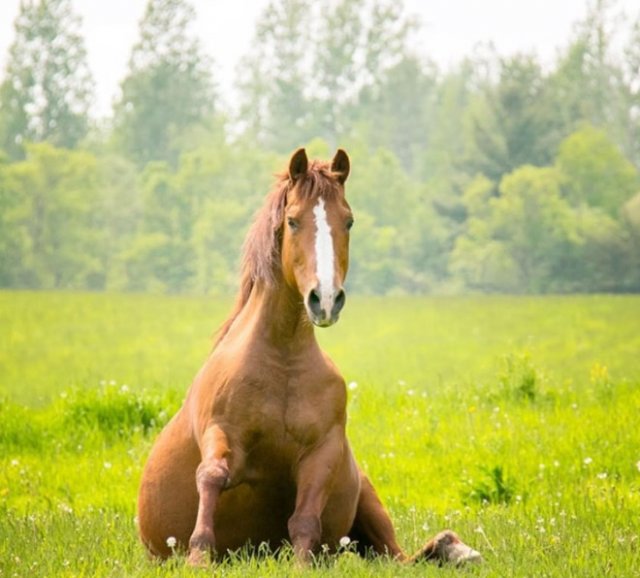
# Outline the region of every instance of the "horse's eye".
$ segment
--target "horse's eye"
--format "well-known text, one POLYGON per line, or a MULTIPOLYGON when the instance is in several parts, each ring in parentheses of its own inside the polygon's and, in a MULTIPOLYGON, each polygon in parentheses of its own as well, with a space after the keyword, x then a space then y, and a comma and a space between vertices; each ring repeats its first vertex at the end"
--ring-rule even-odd
POLYGON ((292 217, 288 217, 287 219, 287 223, 291 230, 297 230, 299 227, 299 223, 296 219, 292 217))
POLYGON ((346 226, 347 230, 351 230, 352 227, 354 223, 354 219, 353 218, 349 218, 346 224, 346 226))

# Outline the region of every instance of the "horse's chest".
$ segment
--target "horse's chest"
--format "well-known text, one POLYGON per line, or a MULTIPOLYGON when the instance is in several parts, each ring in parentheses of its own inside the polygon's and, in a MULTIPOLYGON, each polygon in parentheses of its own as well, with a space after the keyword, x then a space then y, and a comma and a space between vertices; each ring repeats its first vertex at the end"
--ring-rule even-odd
POLYGON ((292 383, 283 378, 278 387, 262 383, 258 380, 246 380, 250 384, 239 388, 234 400, 232 412, 238 418, 233 420, 237 424, 244 424, 244 434, 251 440, 274 442, 280 444, 292 443, 306 445, 315 442, 326 426, 326 413, 319 411, 326 402, 321 394, 300 384, 299 379, 292 383))
POLYGON ((299 459, 309 448, 318 444, 334 424, 336 413, 336 399, 330 390, 309 380, 305 382, 305 373, 293 379, 283 373, 275 383, 270 379, 267 383, 259 376, 245 376, 229 396, 225 420, 231 427, 232 443, 245 458, 245 465, 250 476, 259 478, 282 467, 287 468, 299 459))

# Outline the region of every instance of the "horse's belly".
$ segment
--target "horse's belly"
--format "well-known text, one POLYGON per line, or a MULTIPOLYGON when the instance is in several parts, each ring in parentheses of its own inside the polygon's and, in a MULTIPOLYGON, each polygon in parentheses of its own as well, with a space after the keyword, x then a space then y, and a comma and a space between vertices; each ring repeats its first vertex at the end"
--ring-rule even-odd
MULTIPOLYGON (((281 479, 265 479, 251 484, 242 484, 221 494, 214 522, 217 549, 219 553, 238 549, 250 543, 254 547, 266 542, 273 550, 289 539, 288 528, 288 521, 294 512, 296 497, 296 489, 293 482, 285 482, 281 479)), ((348 535, 355 517, 360 487, 360 476, 354 461, 350 454, 344 465, 339 471, 321 518, 322 524, 322 534, 321 543, 336 547, 341 537, 348 535)))
POLYGON ((265 542, 274 550, 288 537, 287 522, 293 511, 295 504, 295 489, 287 484, 274 483, 253 485, 242 484, 221 494, 214 519, 214 530, 216 538, 216 550, 220 553, 241 548, 247 545, 255 547, 265 542))

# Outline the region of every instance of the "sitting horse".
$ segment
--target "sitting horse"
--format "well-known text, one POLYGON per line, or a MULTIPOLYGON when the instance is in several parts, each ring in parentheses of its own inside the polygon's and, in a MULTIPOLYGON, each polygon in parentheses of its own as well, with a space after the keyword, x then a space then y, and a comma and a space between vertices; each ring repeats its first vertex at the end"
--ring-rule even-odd
POLYGON ((480 559, 480 555, 450 531, 441 532, 412 557, 406 556, 398 545, 392 523, 373 486, 356 462, 345 433, 347 395, 343 377, 315 340, 314 326, 327 327, 336 322, 345 303, 344 279, 347 273, 349 237, 354 218, 343 189, 351 168, 347 154, 339 149, 331 163, 309 162, 304 148, 292 155, 287 172, 280 176, 245 240, 240 292, 232 314, 223 326, 213 350, 193 382, 183 406, 162 431, 151 452, 143 472, 138 501, 139 533, 150 554, 164 559, 177 549, 187 551, 190 565, 207 564, 209 557, 264 542, 276 549, 289 540, 297 559, 304 564, 325 544, 335 552, 342 537, 349 537, 362 553, 370 552, 403 561, 427 560, 460 562, 480 559))

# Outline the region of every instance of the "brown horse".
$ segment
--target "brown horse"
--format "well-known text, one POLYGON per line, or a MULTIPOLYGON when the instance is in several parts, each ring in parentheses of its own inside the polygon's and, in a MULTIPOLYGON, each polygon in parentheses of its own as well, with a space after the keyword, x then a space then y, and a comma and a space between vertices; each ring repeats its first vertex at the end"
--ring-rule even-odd
POLYGON ((288 172, 280 177, 249 233, 245 242, 240 294, 234 311, 223 327, 213 351, 194 380, 183 406, 158 437, 143 473, 138 502, 139 531, 143 542, 151 554, 166 558, 176 549, 188 550, 190 564, 202 565, 210 556, 261 542, 277 548, 289 539, 297 558, 304 563, 324 544, 335 550, 343 536, 352 538, 361 552, 371 552, 405 561, 428 559, 457 562, 480 559, 479 554, 461 542, 452 531, 441 532, 414 556, 406 557, 396 542, 393 526, 371 483, 357 465, 345 435, 347 398, 344 380, 333 363, 319 348, 313 326, 328 327, 337 321, 345 302, 344 280, 347 272, 349 232, 354 219, 343 189, 351 168, 347 154, 339 149, 331 163, 309 162, 303 148, 292 155, 288 172))

